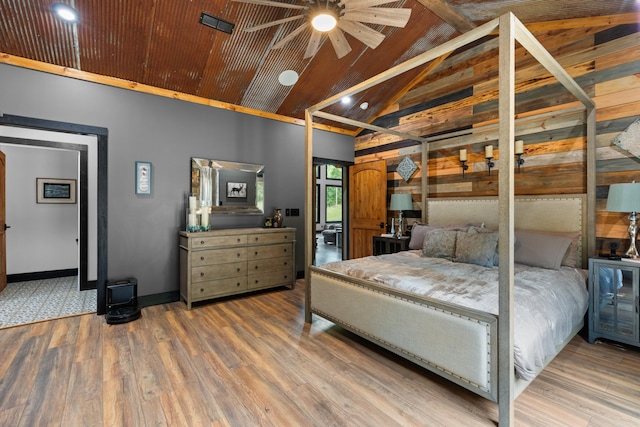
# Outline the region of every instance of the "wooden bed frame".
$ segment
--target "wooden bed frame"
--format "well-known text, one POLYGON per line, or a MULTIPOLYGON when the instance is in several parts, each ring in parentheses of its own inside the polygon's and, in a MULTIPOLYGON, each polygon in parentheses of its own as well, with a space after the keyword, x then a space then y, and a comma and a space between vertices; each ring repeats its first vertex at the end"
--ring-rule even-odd
MULTIPOLYGON (((311 266, 308 290, 311 302, 310 311, 321 316, 414 362, 492 401, 498 401, 498 316, 449 304, 391 289, 374 283, 311 266), (452 342, 451 336, 458 338, 452 342)), ((517 197, 515 208, 519 214, 516 226, 523 229, 547 231, 574 231, 579 232, 578 263, 582 265, 583 259, 585 200, 584 194, 553 197, 517 197)), ((495 223, 498 198, 471 198, 467 199, 435 199, 428 202, 427 209, 431 224, 448 225, 485 222, 488 227, 498 227, 495 223)), ((531 383, 517 377, 514 370, 514 398, 531 383)), ((583 326, 582 321, 556 350, 560 351, 583 326)), ((548 357, 545 365, 554 357, 548 357)))
MULTIPOLYGON (((305 113, 305 177, 306 191, 305 212, 313 212, 313 118, 316 117, 422 142, 422 199, 424 203, 423 216, 427 216, 428 178, 428 156, 430 148, 451 149, 470 143, 497 140, 500 156, 496 163, 499 170, 497 212, 495 219, 498 224, 499 242, 499 314, 497 318, 481 320, 490 328, 497 328, 498 341, 488 341, 493 349, 497 348, 497 377, 495 373, 495 360, 488 363, 493 367, 488 375, 490 387, 480 393, 498 402, 500 426, 514 425, 514 399, 521 388, 514 378, 513 333, 513 294, 514 278, 513 255, 515 218, 514 173, 515 166, 514 144, 516 132, 515 109, 515 43, 519 44, 557 79, 559 83, 581 103, 585 112, 586 132, 586 208, 586 230, 583 251, 590 256, 594 254, 595 242, 595 163, 596 107, 594 102, 512 13, 507 13, 390 69, 362 82, 307 109, 305 113), (498 123, 493 128, 486 126, 443 136, 425 138, 320 111, 331 106, 345 96, 352 96, 412 69, 423 66, 425 76, 435 68, 435 64, 455 50, 498 32, 499 55, 498 102, 498 123)), ((349 321, 325 311, 328 307, 316 305, 320 295, 319 270, 312 267, 314 234, 313 214, 305 216, 305 277, 310 281, 305 303, 305 322, 312 322, 313 306, 318 314, 325 315, 349 328, 349 321)), ((337 289, 346 283, 335 277, 326 276, 326 281, 337 289)), ((417 363, 430 366, 430 362, 405 354, 417 363)), ((556 114, 565 114, 568 110, 540 114, 529 119, 556 114)), ((466 383, 452 372, 451 379, 459 383, 466 383)), ((366 294, 382 296, 374 288, 366 294)), ((393 296, 389 295, 386 299, 402 299, 393 296)), ((373 299, 361 304, 375 303, 373 299)), ((437 311, 437 307, 424 310, 437 311)), ((494 351, 488 361, 496 356, 494 351)))

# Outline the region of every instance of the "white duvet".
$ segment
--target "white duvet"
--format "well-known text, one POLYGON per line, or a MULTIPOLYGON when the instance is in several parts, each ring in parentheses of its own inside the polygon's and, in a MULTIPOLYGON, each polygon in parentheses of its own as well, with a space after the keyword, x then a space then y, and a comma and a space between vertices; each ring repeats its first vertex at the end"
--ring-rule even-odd
MULTIPOLYGON (((531 380, 543 365, 545 357, 556 355, 556 346, 565 341, 575 326, 582 320, 588 306, 588 293, 586 288, 584 271, 575 268, 563 267, 559 270, 552 270, 515 264, 514 319, 514 355, 516 371, 522 379, 531 380)), ((422 257, 420 251, 407 251, 389 255, 375 256, 327 264, 321 266, 329 270, 364 279, 408 292, 498 315, 498 267, 488 268, 472 264, 457 263, 444 259, 422 257)))

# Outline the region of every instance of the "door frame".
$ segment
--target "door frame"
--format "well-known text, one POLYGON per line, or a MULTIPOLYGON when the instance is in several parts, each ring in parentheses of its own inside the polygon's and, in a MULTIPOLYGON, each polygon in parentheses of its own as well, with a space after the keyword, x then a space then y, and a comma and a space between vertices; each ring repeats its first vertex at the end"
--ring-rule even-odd
MULTIPOLYGON (((64 133, 96 136, 97 142, 97 279, 97 302, 96 306, 98 316, 106 313, 107 254, 108 244, 107 240, 108 186, 108 129, 101 127, 12 115, 5 114, 0 116, 0 125, 4 125, 64 133)), ((88 224, 88 185, 87 181, 88 173, 88 147, 83 145, 48 142, 50 147, 76 150, 80 152, 80 180, 79 184, 80 212, 80 251, 86 254, 88 250, 87 236, 88 224), (83 230, 85 238, 83 240, 83 230)), ((45 146, 46 141, 31 140, 2 137, 0 142, 15 143, 19 142, 23 145, 45 146)), ((86 276, 87 264, 87 257, 80 256, 80 270, 84 269, 86 276)))
MULTIPOLYGON (((316 157, 312 158, 314 171, 316 166, 325 165, 335 165, 342 166, 343 170, 342 179, 342 224, 343 234, 342 255, 342 259, 348 258, 349 250, 349 218, 348 214, 349 210, 349 168, 355 163, 347 161, 324 158, 316 157)), ((315 219, 315 214, 317 210, 316 201, 318 199, 316 190, 317 188, 314 172, 313 177, 312 193, 313 203, 313 216, 315 219)), ((312 236, 316 236, 316 222, 312 220, 312 225, 313 231, 312 236)), ((317 249, 314 243, 312 262, 315 263, 315 256, 317 249)))

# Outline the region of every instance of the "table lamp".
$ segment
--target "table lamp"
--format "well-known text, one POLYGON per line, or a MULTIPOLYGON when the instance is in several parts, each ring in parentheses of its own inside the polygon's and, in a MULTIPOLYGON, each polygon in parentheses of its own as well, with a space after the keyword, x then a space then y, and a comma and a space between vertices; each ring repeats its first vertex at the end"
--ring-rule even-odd
POLYGON ((411 194, 405 193, 401 193, 397 194, 391 194, 390 210, 400 211, 399 212, 398 230, 394 233, 396 238, 402 237, 404 232, 403 215, 403 211, 408 210, 412 210, 413 206, 412 201, 411 194))
POLYGON ((606 211, 611 212, 622 212, 629 213, 629 223, 628 232, 630 239, 630 246, 625 255, 631 258, 638 258, 638 251, 636 247, 636 239, 638 227, 637 222, 638 217, 637 214, 640 210, 640 183, 629 183, 611 184, 609 188, 609 192, 607 200, 606 211))

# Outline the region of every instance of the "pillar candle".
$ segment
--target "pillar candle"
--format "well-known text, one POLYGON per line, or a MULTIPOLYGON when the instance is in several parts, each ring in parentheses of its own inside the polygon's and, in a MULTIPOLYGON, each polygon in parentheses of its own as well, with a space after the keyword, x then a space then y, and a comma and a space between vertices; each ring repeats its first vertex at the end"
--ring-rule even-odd
POLYGON ((189 208, 191 212, 195 211, 197 209, 196 198, 195 196, 189 196, 189 208))
POLYGON ((487 145, 485 148, 485 157, 488 158, 493 158, 493 146, 491 145, 487 145))
POLYGON ((207 227, 209 224, 209 213, 206 209, 202 211, 201 218, 201 224, 203 227, 207 227))
POLYGON ((191 227, 195 227, 197 224, 197 215, 194 213, 190 213, 189 216, 189 226, 191 227))
POLYGON ((523 140, 517 140, 515 143, 515 154, 522 154, 524 153, 523 146, 523 140))
POLYGON ((459 157, 460 155, 460 161, 466 161, 467 159, 467 150, 465 149, 461 149, 460 152, 459 157))

